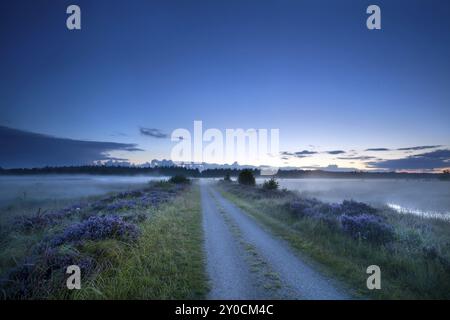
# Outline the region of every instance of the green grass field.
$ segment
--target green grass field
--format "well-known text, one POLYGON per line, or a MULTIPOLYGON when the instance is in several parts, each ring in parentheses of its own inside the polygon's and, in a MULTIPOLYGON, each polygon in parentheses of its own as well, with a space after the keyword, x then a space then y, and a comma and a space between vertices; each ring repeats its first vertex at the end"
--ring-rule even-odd
POLYGON ((80 299, 202 299, 207 289, 207 284, 204 271, 203 261, 201 215, 198 185, 193 185, 186 191, 172 202, 162 206, 153 214, 152 218, 141 225, 142 234, 137 244, 133 245, 128 245, 112 241, 100 242, 85 246, 85 250, 100 252, 100 256, 108 266, 105 270, 97 274, 93 278, 83 285, 81 290, 74 291, 72 298, 80 299))
POLYGON ((258 187, 247 187, 247 190, 234 184, 222 183, 220 189, 223 195, 237 205, 273 233, 287 241, 298 254, 311 258, 312 262, 320 263, 322 271, 336 277, 353 290, 356 297, 374 299, 450 299, 450 270, 448 262, 450 255, 450 224, 441 220, 425 219, 409 215, 399 215, 390 211, 382 212, 395 229, 395 241, 385 245, 378 245, 360 240, 356 240, 325 224, 308 218, 299 218, 286 211, 286 203, 292 200, 293 194, 287 191, 285 195, 273 197, 253 197, 258 187), (366 268, 370 265, 378 265, 381 269, 381 290, 368 290, 366 284, 367 277, 366 268))

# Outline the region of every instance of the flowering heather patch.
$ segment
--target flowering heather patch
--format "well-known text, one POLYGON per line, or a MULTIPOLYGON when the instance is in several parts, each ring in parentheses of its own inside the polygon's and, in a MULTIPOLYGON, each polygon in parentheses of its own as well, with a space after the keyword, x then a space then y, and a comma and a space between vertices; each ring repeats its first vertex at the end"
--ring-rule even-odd
POLYGON ((33 215, 29 216, 24 215, 13 218, 13 224, 15 228, 25 231, 29 231, 35 229, 39 229, 50 225, 54 223, 54 220, 51 215, 47 214, 39 209, 37 213, 33 215))
POLYGON ((104 209, 107 205, 107 204, 109 202, 104 199, 100 200, 98 200, 90 203, 89 208, 90 206, 90 209, 99 211, 104 209))
POLYGON ((375 243, 382 244, 392 241, 394 238, 394 229, 389 225, 380 217, 368 214, 364 214, 360 215, 353 216, 349 215, 343 215, 341 218, 341 222, 343 231, 348 234, 352 237, 356 239, 361 239, 370 241, 375 243))
POLYGON ((322 204, 321 202, 315 199, 313 199, 299 198, 289 204, 290 210, 300 217, 308 216, 310 217, 314 216, 317 212, 313 209, 322 204))
POLYGON ((40 209, 34 214, 30 216, 26 215, 18 216, 13 219, 13 224, 15 227, 17 229, 25 231, 31 231, 30 230, 43 228, 54 224, 58 221, 80 212, 84 205, 80 204, 75 204, 77 205, 72 205, 59 210, 46 212, 40 209))
POLYGON ((130 191, 122 192, 117 194, 116 198, 122 199, 123 198, 133 198, 138 197, 143 195, 143 191, 139 190, 135 190, 137 191, 130 191))
POLYGON ((108 203, 113 201, 125 199, 136 198, 141 196, 145 193, 144 190, 136 190, 134 191, 130 191, 122 192, 112 195, 97 201, 90 205, 94 205, 103 206, 108 203))
POLYGON ((351 200, 344 200, 340 206, 340 211, 341 209, 342 214, 351 215, 371 214, 375 214, 377 211, 376 209, 364 203, 351 200))
POLYGON ((135 200, 119 200, 115 202, 106 206, 106 210, 110 212, 119 211, 119 210, 128 209, 134 209, 138 206, 138 202, 135 200))
POLYGON ((159 205, 161 203, 168 201, 176 193, 170 192, 161 191, 151 191, 143 193, 139 193, 142 194, 139 197, 130 199, 119 199, 105 207, 106 211, 113 212, 123 210, 127 210, 134 209, 142 207, 146 207, 159 205))
POLYGON ((95 262, 92 258, 80 255, 79 253, 72 251, 65 251, 54 248, 47 248, 42 254, 26 259, 24 263, 17 267, 9 271, 5 278, 0 281, 0 289, 8 299, 14 299, 45 298, 48 290, 53 287, 60 288, 64 281, 66 268, 71 265, 78 265, 85 276, 94 270, 95 266, 95 262))
POLYGON ((152 191, 147 193, 138 200, 146 206, 157 205, 163 202, 165 202, 169 200, 174 194, 173 193, 156 191, 152 191))
POLYGON ((340 229, 345 233, 356 239, 362 239, 373 243, 382 244, 388 243, 394 239, 395 232, 392 226, 387 223, 383 217, 379 215, 376 209, 364 203, 358 202, 351 200, 344 200, 341 204, 335 203, 327 204, 316 199, 302 198, 297 198, 293 201, 288 203, 289 209, 298 217, 307 217, 319 221, 332 229, 336 230, 340 229))
POLYGON ((345 214, 351 216, 365 214, 370 214, 374 215, 378 212, 376 209, 364 203, 358 202, 351 200, 344 200, 341 204, 335 203, 325 203, 313 198, 299 198, 289 204, 290 210, 299 216, 303 216, 314 217, 322 215, 328 215, 338 217, 345 214))
POLYGON ((126 241, 132 241, 137 239, 139 235, 139 229, 136 225, 126 222, 120 217, 112 215, 103 217, 93 216, 86 220, 68 227, 61 235, 57 236, 50 241, 53 246, 58 246, 62 244, 87 240, 101 240, 109 238, 113 238, 126 241))
POLYGON ((169 200, 184 190, 187 186, 163 183, 153 184, 142 190, 122 192, 92 201, 86 201, 74 204, 61 209, 44 211, 40 210, 31 215, 23 215, 11 219, 11 225, 6 229, 0 231, 6 240, 13 239, 18 231, 25 233, 36 233, 48 227, 45 233, 39 233, 27 251, 28 257, 24 254, 18 257, 22 263, 16 267, 2 274, 0 280, 0 297, 11 299, 44 298, 49 297, 49 293, 58 292, 65 283, 65 271, 68 265, 77 265, 81 267, 83 276, 90 276, 93 271, 97 272, 102 266, 96 252, 84 251, 84 245, 91 244, 101 245, 103 240, 120 243, 120 241, 135 241, 140 235, 140 230, 137 224, 144 222, 149 217, 146 208, 156 206, 169 200))

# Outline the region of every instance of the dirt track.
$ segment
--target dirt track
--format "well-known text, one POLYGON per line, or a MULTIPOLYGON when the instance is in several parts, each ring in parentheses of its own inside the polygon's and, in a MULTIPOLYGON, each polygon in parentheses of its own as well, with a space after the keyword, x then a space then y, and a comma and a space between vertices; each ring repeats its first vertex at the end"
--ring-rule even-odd
POLYGON ((254 219, 250 217, 216 191, 212 182, 206 181, 200 181, 203 216, 203 223, 205 238, 205 247, 207 262, 207 270, 210 280, 210 288, 209 299, 349 299, 350 297, 342 288, 338 288, 337 284, 315 270, 299 258, 284 241, 278 239, 258 225, 254 219))

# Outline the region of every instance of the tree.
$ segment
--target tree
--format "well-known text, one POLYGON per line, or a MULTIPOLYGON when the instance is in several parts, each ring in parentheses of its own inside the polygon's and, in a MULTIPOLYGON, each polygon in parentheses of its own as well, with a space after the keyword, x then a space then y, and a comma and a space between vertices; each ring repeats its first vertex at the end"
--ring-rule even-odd
POLYGON ((230 182, 231 180, 230 174, 228 173, 227 172, 224 178, 224 181, 230 182))
POLYGON ((279 185, 277 181, 273 178, 270 178, 272 179, 266 180, 263 184, 263 189, 268 190, 274 190, 278 189, 279 185))
POLYGON ((256 182, 255 183, 255 178, 251 170, 247 169, 243 169, 239 174, 238 179, 239 184, 245 185, 254 186, 256 182))
POLYGON ((445 171, 444 169, 440 177, 443 180, 450 180, 450 170, 446 169, 445 171))
POLYGON ((186 184, 190 183, 190 180, 183 175, 174 175, 176 176, 172 176, 169 180, 169 182, 177 184, 186 184))

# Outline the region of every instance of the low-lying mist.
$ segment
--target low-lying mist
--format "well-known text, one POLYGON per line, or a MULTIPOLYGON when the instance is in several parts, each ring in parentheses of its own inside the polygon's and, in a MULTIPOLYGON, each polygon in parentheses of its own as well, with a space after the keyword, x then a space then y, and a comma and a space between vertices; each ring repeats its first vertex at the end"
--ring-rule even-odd
POLYGON ((378 179, 280 179, 280 186, 292 190, 296 190, 307 196, 315 197, 321 200, 329 202, 340 202, 346 199, 351 199, 368 203, 377 206, 386 205, 400 212, 406 213, 407 212, 420 215, 429 216, 448 216, 450 219, 450 182, 437 180, 418 180, 414 179, 408 180, 378 179))
POLYGON ((153 180, 162 180, 166 177, 132 176, 107 176, 85 175, 36 175, 32 176, 4 176, 0 177, 0 208, 11 204, 17 201, 22 201, 26 202, 52 200, 67 200, 99 195, 111 192, 123 191, 138 188, 153 180))

